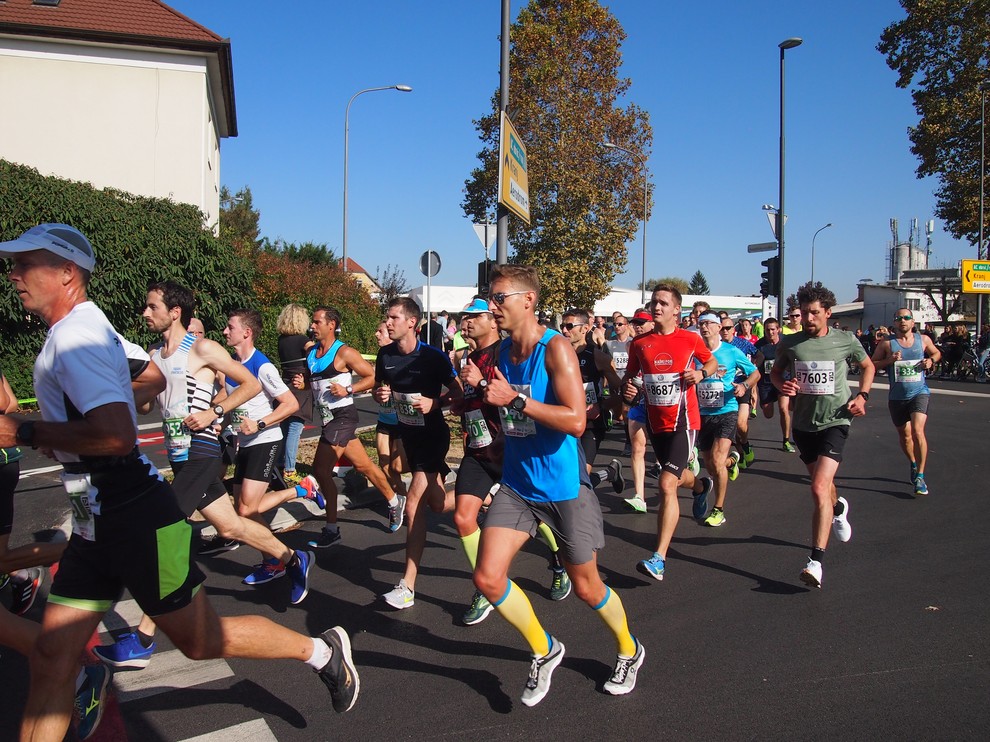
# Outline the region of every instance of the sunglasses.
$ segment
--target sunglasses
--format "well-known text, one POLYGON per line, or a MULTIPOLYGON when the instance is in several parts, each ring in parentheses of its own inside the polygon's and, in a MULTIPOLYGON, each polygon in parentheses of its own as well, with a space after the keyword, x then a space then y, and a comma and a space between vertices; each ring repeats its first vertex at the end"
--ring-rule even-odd
POLYGON ((500 306, 503 305, 507 297, 517 295, 528 293, 528 291, 515 291, 513 292, 498 292, 490 295, 491 300, 496 304, 500 306))
POLYGON ((646 324, 648 320, 634 320, 630 323, 635 326, 642 326, 646 324))
POLYGON ((734 328, 731 326, 721 326, 720 329, 721 332, 732 331, 734 328))
POLYGON ((913 320, 913 316, 911 315, 902 315, 898 316, 895 316, 894 319, 896 321, 908 321, 913 320))
POLYGON ((802 316, 799 314, 792 314, 787 316, 790 318, 799 318, 802 316))
POLYGON ((614 326, 617 327, 622 327, 627 325, 627 323, 614 323, 614 326))
POLYGON ((564 330, 569 331, 576 327, 581 327, 586 326, 587 323, 576 323, 571 322, 567 323, 563 323, 560 327, 564 330))

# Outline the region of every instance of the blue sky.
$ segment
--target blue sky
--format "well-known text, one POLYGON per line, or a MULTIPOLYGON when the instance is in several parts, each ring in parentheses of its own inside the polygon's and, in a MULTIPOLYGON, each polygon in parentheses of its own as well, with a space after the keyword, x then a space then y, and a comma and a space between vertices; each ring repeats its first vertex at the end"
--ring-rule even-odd
MULTIPOLYGON (((832 287, 840 301, 852 301, 858 278, 885 279, 891 217, 899 219, 901 239, 906 239, 911 218, 933 219, 935 180, 917 180, 906 130, 917 121, 908 92, 894 87, 895 76, 875 48, 884 27, 904 15, 896 0, 863 0, 678 3, 661 0, 617 0, 605 3, 626 30, 621 73, 633 81, 627 99, 650 112, 655 142, 649 157, 654 205, 648 228, 648 275, 689 277, 700 268, 716 295, 758 293, 763 254, 746 254, 746 244, 773 239, 761 204, 778 202, 779 42, 794 35, 804 38, 803 45, 786 53, 787 292, 811 277, 811 237, 820 226, 833 223, 816 238, 815 278, 832 287)), ((403 83, 413 86, 413 93, 377 92, 360 96, 351 107, 348 253, 371 273, 391 263, 403 270, 411 286, 426 282, 418 267, 422 251, 436 249, 444 264, 435 284, 472 285, 484 250, 460 208, 464 181, 475 166, 480 143, 471 120, 485 114, 498 83, 500 0, 378 0, 369 4, 302 0, 286 4, 243 0, 171 0, 171 5, 232 42, 239 135, 221 144, 221 181, 234 191, 247 184, 261 213, 261 234, 294 242, 324 242, 339 253, 341 244, 344 110, 350 96, 363 88, 403 83)), ((931 265, 952 265, 975 254, 975 248, 950 238, 936 221, 931 265)), ((641 235, 629 245, 629 271, 616 277, 616 286, 633 288, 641 277, 641 235)), ((512 1, 513 16, 526 4, 512 1)))

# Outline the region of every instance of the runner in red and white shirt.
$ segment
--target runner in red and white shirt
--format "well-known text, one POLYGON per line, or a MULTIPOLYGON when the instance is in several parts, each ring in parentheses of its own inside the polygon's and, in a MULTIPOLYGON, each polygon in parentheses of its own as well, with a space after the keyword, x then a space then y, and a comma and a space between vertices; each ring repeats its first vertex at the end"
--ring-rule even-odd
POLYGON ((687 466, 693 448, 695 432, 701 428, 695 384, 718 370, 717 362, 698 334, 679 328, 682 299, 678 289, 663 283, 654 289, 650 306, 655 320, 654 332, 635 338, 631 344, 623 387, 624 397, 630 402, 639 390, 633 380, 642 372, 642 389, 645 394, 650 437, 661 471, 659 482, 661 500, 658 512, 658 536, 656 549, 652 556, 636 565, 639 571, 658 580, 663 580, 666 555, 679 517, 677 486, 690 487, 694 495, 693 513, 696 519, 703 518, 707 511, 707 498, 713 487, 713 481, 707 477, 696 478, 687 466))

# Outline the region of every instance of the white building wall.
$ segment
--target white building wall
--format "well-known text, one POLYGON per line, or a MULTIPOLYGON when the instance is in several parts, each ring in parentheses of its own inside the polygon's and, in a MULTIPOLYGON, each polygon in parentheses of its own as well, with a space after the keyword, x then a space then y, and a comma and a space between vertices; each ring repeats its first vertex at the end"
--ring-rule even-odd
POLYGON ((206 58, 157 50, 137 50, 0 37, 0 100, 5 101, 0 123, 0 158, 37 168, 41 173, 87 182, 98 188, 110 187, 141 195, 166 198, 197 206, 206 216, 207 224, 215 224, 219 210, 219 161, 216 130, 209 104, 206 58))

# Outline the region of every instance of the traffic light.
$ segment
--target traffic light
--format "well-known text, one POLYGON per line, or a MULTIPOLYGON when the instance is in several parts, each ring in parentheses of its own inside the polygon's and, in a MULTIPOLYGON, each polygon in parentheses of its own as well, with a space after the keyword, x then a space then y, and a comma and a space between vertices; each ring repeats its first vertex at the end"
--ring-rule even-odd
POLYGON ((780 296, 781 285, 779 266, 779 257, 775 256, 760 262, 765 267, 766 271, 761 274, 761 295, 764 299, 769 296, 780 296))
POLYGON ((487 297, 489 289, 489 278, 495 262, 489 259, 478 263, 478 295, 487 297))

